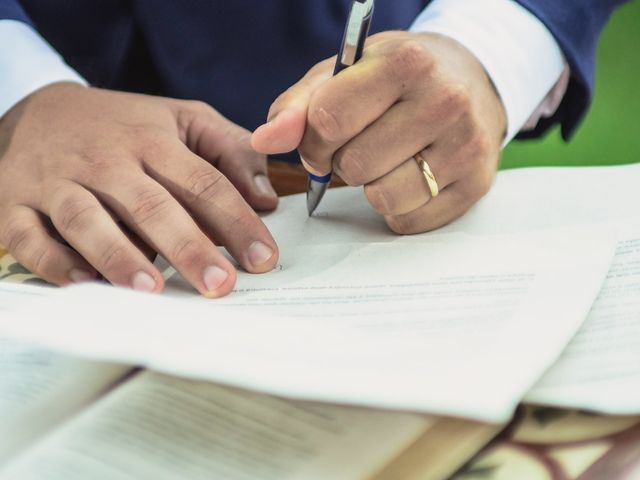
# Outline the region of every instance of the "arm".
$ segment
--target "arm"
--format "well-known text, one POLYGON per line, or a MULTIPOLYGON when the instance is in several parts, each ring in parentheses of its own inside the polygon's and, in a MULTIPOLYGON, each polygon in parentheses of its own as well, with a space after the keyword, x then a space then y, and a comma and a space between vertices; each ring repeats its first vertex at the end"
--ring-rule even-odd
POLYGON ((28 16, 24 10, 21 6, 19 1, 15 0, 0 0, 0 19, 8 19, 21 21, 26 23, 30 23, 28 16))
POLYGON ((561 7, 548 0, 528 0, 549 15, 563 15, 561 23, 545 23, 546 16, 512 0, 436 0, 430 3, 410 32, 384 32, 370 38, 362 61, 350 69, 331 78, 332 58, 316 66, 303 79, 278 98, 271 107, 268 122, 253 133, 253 146, 260 152, 273 154, 298 149, 308 171, 321 176, 333 169, 351 186, 363 186, 370 202, 395 233, 410 234, 434 230, 460 217, 488 192, 495 177, 502 147, 525 126, 533 126, 526 120, 538 110, 554 116, 536 129, 538 134, 555 121, 561 121, 567 135, 589 105, 590 89, 578 87, 588 83, 583 65, 592 64, 597 36, 614 6, 622 0, 602 0, 606 6, 594 6, 599 0, 585 0, 568 2, 579 10, 577 18, 569 7, 561 7), (427 187, 415 157, 417 153, 428 163, 441 193, 427 187), (564 95, 570 69, 575 70, 568 94, 564 95), (583 43, 592 48, 574 48, 583 43))

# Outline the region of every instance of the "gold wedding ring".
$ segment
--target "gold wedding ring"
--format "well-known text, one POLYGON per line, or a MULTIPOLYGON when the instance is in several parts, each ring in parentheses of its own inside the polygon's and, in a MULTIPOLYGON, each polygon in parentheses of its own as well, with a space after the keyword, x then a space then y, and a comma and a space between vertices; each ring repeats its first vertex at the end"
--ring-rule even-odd
POLYGON ((427 162, 419 152, 414 157, 420 168, 424 176, 432 197, 433 198, 438 197, 440 190, 438 184, 434 175, 430 167, 427 162))

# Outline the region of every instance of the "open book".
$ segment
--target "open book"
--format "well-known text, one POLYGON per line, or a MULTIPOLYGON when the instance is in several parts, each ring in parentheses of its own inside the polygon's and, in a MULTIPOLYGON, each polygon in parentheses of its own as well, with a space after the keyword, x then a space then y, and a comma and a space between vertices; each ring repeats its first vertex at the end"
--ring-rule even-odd
POLYGON ((63 357, 15 339, 0 338, 0 467, 0 478, 9 480, 48 479, 70 480, 151 478, 156 479, 277 479, 322 480, 330 478, 361 479, 446 479, 495 435, 499 427, 448 419, 292 401, 203 382, 190 381, 122 366, 94 363, 63 357))

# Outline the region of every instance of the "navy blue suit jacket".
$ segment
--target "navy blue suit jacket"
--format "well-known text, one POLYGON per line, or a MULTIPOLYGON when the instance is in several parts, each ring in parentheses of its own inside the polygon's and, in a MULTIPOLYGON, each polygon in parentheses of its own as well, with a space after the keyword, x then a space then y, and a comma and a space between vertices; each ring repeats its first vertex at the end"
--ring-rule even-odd
MULTIPOLYGON (((264 121, 269 105, 280 93, 298 80, 315 63, 337 53, 350 1, 346 0, 159 0, 0 0, 0 19, 14 19, 30 23, 93 85, 108 88, 203 100, 209 103, 235 122, 252 130, 264 121)), ((593 90, 596 46, 601 31, 614 8, 626 0, 517 0, 546 24, 561 46, 572 68, 571 84, 562 106, 553 118, 542 122, 534 135, 539 135, 553 123, 561 122, 565 138, 575 129, 588 108, 593 90)), ((378 0, 373 30, 406 29, 430 0, 378 0)))

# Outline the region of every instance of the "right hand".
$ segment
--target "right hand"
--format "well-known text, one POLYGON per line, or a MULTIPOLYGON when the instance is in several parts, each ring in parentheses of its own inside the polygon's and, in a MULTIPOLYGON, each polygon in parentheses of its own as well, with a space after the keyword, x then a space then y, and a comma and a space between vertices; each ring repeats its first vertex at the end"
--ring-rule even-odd
POLYGON ((61 82, 34 93, 0 119, 0 241, 20 263, 47 281, 60 285, 90 280, 101 274, 113 284, 150 292, 160 292, 164 285, 162 275, 142 251, 150 248, 164 256, 203 296, 218 297, 231 292, 236 280, 236 269, 215 246, 214 241, 225 247, 244 269, 255 274, 271 270, 279 259, 276 243, 253 209, 272 210, 277 206, 277 197, 267 178, 266 158, 250 149, 250 134, 202 103, 106 91, 61 82))

